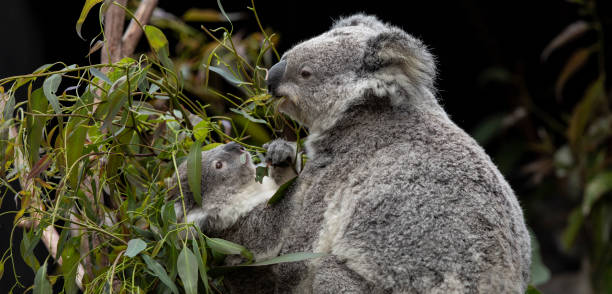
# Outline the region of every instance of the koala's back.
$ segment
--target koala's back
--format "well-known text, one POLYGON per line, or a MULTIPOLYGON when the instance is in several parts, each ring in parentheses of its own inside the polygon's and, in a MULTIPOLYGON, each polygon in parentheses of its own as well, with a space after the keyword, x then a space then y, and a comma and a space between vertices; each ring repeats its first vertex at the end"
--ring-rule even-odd
POLYGON ((308 164, 288 201, 292 203, 291 223, 285 228, 283 252, 310 251, 332 253, 332 257, 307 263, 280 265, 277 270, 282 286, 307 292, 316 289, 319 277, 347 278, 354 275, 364 280, 357 291, 387 293, 456 292, 511 293, 524 291, 528 277, 530 253, 529 237, 523 222, 522 212, 511 189, 484 152, 471 138, 444 116, 423 116, 391 111, 370 112, 359 112, 358 123, 352 122, 331 136, 335 138, 334 142, 322 140, 316 159, 308 164), (320 274, 329 262, 342 264, 331 267, 334 272, 320 274), (339 267, 345 269, 344 273, 336 273, 339 267))

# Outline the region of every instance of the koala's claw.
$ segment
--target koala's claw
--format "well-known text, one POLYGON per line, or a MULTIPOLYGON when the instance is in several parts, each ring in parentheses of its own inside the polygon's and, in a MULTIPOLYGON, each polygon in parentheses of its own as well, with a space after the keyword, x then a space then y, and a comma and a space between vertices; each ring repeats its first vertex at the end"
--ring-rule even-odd
POLYGON ((295 144, 281 139, 277 139, 263 145, 263 148, 267 149, 265 158, 265 162, 273 166, 289 166, 295 162, 296 149, 295 144))

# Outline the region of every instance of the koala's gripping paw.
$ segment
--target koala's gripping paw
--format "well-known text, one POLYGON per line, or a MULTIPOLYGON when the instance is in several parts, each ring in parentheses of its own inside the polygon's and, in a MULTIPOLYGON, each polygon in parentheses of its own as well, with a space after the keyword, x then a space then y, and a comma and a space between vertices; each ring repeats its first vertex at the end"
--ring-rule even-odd
POLYGON ((295 161, 296 152, 296 148, 295 143, 286 141, 281 139, 277 139, 263 145, 263 148, 267 149, 265 159, 266 163, 271 165, 275 167, 286 167, 292 165, 295 161))

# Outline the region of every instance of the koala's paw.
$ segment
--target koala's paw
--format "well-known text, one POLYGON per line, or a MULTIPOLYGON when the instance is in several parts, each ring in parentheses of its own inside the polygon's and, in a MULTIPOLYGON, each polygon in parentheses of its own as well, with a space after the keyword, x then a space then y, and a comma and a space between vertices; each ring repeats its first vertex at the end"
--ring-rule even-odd
POLYGON ((283 167, 292 165, 295 161, 296 150, 295 143, 286 141, 281 139, 277 139, 263 145, 263 148, 267 149, 265 158, 265 162, 273 166, 283 167))

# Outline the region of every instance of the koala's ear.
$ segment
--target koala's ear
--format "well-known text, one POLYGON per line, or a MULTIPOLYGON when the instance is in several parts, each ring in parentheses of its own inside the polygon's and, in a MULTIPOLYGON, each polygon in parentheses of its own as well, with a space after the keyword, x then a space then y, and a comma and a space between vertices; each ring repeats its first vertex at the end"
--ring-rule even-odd
POLYGON ((389 27, 385 23, 381 22, 377 17, 371 15, 367 15, 362 13, 358 13, 347 17, 343 17, 336 21, 334 23, 330 29, 334 29, 343 27, 356 26, 364 26, 370 28, 374 30, 381 31, 389 27))
POLYGON ((366 72, 376 72, 391 67, 399 67, 406 76, 414 83, 420 83, 428 87, 433 87, 436 73, 436 67, 434 58, 425 45, 418 39, 395 27, 390 27, 367 40, 366 44, 366 48, 363 59, 363 70, 366 72))

